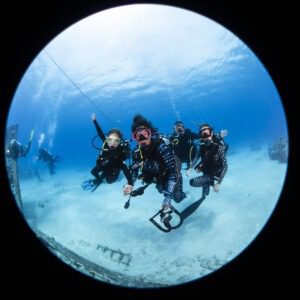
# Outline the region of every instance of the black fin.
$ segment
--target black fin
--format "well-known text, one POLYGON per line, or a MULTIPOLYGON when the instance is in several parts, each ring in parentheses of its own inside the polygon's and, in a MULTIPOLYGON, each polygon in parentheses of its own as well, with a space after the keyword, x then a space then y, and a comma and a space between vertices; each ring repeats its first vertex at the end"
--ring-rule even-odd
POLYGON ((91 192, 95 191, 99 185, 100 185, 101 181, 96 179, 91 179, 84 181, 81 185, 82 189, 85 191, 91 190, 91 192))

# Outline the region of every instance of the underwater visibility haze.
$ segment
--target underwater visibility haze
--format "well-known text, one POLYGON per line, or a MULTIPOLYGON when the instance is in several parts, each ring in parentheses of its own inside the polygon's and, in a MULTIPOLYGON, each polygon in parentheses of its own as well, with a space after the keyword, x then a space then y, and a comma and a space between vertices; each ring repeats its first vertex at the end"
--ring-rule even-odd
MULTIPOLYGON (((14 96, 7 122, 6 146, 15 138, 22 144, 27 145, 32 130, 32 142, 28 153, 14 161, 7 158, 8 174, 21 211, 29 225, 39 238, 47 242, 57 256, 75 269, 99 280, 118 285, 138 288, 172 286, 198 279, 218 269, 238 255, 251 243, 263 228, 274 210, 282 189, 287 168, 288 136, 285 115, 278 92, 269 74, 254 53, 235 35, 219 24, 198 14, 178 8, 160 5, 128 5, 96 13, 66 29, 48 44, 33 61, 24 75, 14 96), (216 133, 226 128, 228 134, 224 139, 229 146, 226 156, 228 169, 217 193, 211 190, 200 206, 187 217, 178 228, 163 232, 149 220, 161 207, 163 196, 152 183, 140 196, 130 198, 130 207, 123 209, 128 197, 123 195, 123 187, 127 182, 123 172, 114 183, 103 183, 93 192, 83 190, 81 184, 94 176, 91 173, 102 145, 94 125, 91 118, 93 112, 105 135, 112 128, 119 128, 133 149, 137 142, 132 139, 131 126, 134 115, 139 114, 150 120, 160 133, 167 135, 173 131, 175 121, 182 121, 185 127, 198 134, 200 124, 209 123, 216 133), (55 158, 53 165, 41 158, 42 148, 55 158)), ((183 190, 188 196, 179 203, 171 202, 178 212, 182 212, 202 196, 202 188, 190 186, 190 179, 200 175, 194 170, 188 173, 184 162, 182 166, 183 190)), ((136 180, 134 188, 142 186, 142 181, 136 180)))

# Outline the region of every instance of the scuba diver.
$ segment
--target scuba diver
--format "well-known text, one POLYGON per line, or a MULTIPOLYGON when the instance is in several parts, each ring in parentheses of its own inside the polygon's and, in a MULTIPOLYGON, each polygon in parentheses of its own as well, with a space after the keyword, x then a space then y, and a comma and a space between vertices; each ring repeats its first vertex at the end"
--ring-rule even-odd
MULTIPOLYGON (((172 211, 171 200, 172 199, 177 202, 182 201, 186 196, 182 189, 181 161, 176 156, 169 140, 158 133, 149 120, 146 120, 142 115, 138 114, 134 116, 131 128, 132 134, 132 138, 138 143, 132 154, 132 164, 130 167, 132 175, 134 181, 141 179, 146 184, 145 187, 154 182, 158 191, 164 195, 164 199, 162 203, 161 212, 161 223, 170 220, 172 211)), ((129 192, 124 191, 124 195, 129 195, 129 192)))
POLYGON ((203 175, 198 177, 192 178, 190 181, 190 185, 194 187, 203 187, 202 197, 208 196, 210 187, 211 185, 216 193, 219 191, 221 183, 226 173, 228 168, 226 156, 228 145, 224 142, 223 137, 227 134, 227 130, 223 130, 218 134, 214 134, 214 128, 208 124, 204 124, 199 127, 200 143, 200 148, 193 162, 192 167, 198 172, 203 172, 203 175), (201 162, 198 163, 199 157, 201 162))
POLYGON ((128 167, 124 161, 128 158, 130 154, 130 150, 128 142, 123 139, 123 136, 120 130, 115 128, 111 129, 106 136, 105 136, 96 119, 96 115, 92 112, 91 118, 96 128, 98 135, 103 143, 102 147, 101 152, 98 156, 96 161, 96 165, 91 171, 91 173, 95 178, 86 181, 82 183, 82 188, 85 190, 91 190, 92 192, 103 182, 104 178, 108 184, 115 182, 118 178, 121 170, 122 170, 127 180, 127 183, 124 188, 124 192, 129 193, 133 190, 133 181, 128 167))
POLYGON ((199 138, 197 134, 193 132, 189 129, 185 127, 182 121, 176 121, 174 125, 173 131, 168 137, 171 142, 173 146, 174 151, 178 158, 187 165, 186 169, 190 169, 190 164, 193 160, 197 151, 197 146, 196 144, 199 138))
POLYGON ((287 141, 285 141, 283 137, 280 137, 274 144, 268 147, 268 153, 271 160, 277 160, 281 163, 285 163, 287 162, 288 152, 288 145, 287 141))
POLYGON ((21 210, 23 207, 20 186, 19 182, 18 167, 18 157, 26 157, 30 150, 34 133, 34 130, 31 130, 30 136, 27 145, 23 145, 17 140, 18 124, 7 127, 6 138, 6 149, 5 153, 6 159, 6 164, 8 177, 10 184, 11 189, 15 197, 16 203, 21 210))
POLYGON ((49 171, 50 175, 56 174, 55 173, 55 163, 60 161, 60 157, 58 155, 54 155, 51 153, 45 148, 39 148, 38 152, 38 156, 35 158, 38 160, 42 160, 48 164, 49 171))
POLYGON ((20 157, 24 157, 28 154, 31 147, 33 135, 34 135, 34 130, 31 130, 30 137, 27 145, 23 145, 15 139, 11 139, 7 147, 6 154, 7 157, 16 160, 20 157))

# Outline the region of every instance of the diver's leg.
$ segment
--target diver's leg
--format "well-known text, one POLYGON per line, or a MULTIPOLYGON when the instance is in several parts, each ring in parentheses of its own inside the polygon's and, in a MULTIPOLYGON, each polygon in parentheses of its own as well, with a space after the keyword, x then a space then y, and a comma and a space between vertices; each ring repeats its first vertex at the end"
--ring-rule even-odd
POLYGON ((190 181, 190 185, 194 187, 202 187, 206 185, 210 185, 213 184, 213 177, 208 175, 202 175, 191 179, 190 181))
POLYGON ((106 182, 109 184, 113 183, 117 180, 120 173, 120 171, 112 174, 106 174, 105 179, 106 177, 106 182))
POLYGON ((173 197, 174 201, 178 203, 182 201, 185 197, 186 199, 186 195, 183 191, 183 182, 182 175, 180 172, 178 180, 175 186, 173 193, 173 197))
POLYGON ((97 165, 91 170, 91 174, 97 179, 100 179, 99 172, 101 171, 98 165, 97 165))
POLYGON ((102 170, 101 166, 98 164, 91 170, 91 174, 96 178, 88 180, 83 183, 83 186, 84 190, 91 190, 91 192, 95 191, 100 184, 102 183, 104 178, 105 178, 104 173, 102 170), (101 175, 98 174, 102 171, 101 175))
POLYGON ((191 179, 190 181, 190 185, 194 187, 203 187, 202 196, 203 197, 207 196, 209 193, 209 186, 212 185, 213 185, 214 181, 213 176, 207 175, 203 175, 191 179))
POLYGON ((99 177, 99 174, 97 173, 98 174, 98 178, 96 178, 92 180, 91 181, 90 186, 91 186, 90 188, 91 192, 94 192, 99 186, 103 181, 103 180, 105 177, 104 173, 103 171, 99 177))

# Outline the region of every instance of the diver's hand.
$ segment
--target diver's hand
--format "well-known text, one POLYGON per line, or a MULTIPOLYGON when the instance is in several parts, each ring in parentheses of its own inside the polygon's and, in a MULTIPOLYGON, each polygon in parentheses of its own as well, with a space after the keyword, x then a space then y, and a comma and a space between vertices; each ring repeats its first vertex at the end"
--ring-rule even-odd
POLYGON ((220 183, 215 183, 213 187, 213 188, 215 192, 219 192, 220 188, 220 183))
POLYGON ((91 116, 92 121, 95 121, 96 120, 96 116, 95 113, 92 113, 91 116))
POLYGON ((220 131, 220 135, 222 139, 223 138, 227 136, 228 134, 228 130, 227 129, 223 129, 220 131))
POLYGON ((123 188, 123 192, 124 196, 128 195, 132 192, 133 188, 133 186, 128 184, 124 186, 126 187, 123 188))

